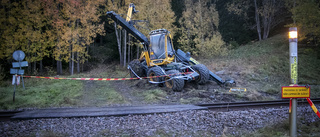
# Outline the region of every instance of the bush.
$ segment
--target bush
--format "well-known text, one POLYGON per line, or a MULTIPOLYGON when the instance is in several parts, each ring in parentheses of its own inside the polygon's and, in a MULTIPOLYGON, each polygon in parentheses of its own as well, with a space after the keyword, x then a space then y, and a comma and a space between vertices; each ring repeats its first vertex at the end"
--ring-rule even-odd
POLYGON ((229 44, 230 44, 232 49, 238 48, 240 45, 235 41, 230 41, 229 44))
POLYGON ((3 81, 6 75, 4 68, 0 63, 0 81, 3 81))

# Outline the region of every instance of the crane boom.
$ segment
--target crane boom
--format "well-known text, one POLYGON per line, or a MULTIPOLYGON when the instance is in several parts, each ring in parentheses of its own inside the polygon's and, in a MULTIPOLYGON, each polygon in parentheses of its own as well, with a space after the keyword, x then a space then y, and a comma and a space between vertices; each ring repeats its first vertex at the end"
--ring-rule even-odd
POLYGON ((107 16, 109 17, 122 27, 129 33, 139 40, 141 42, 145 44, 145 45, 149 45, 149 42, 147 37, 139 31, 131 24, 127 22, 126 21, 126 20, 119 15, 112 11, 108 11, 110 12, 107 12, 107 16))

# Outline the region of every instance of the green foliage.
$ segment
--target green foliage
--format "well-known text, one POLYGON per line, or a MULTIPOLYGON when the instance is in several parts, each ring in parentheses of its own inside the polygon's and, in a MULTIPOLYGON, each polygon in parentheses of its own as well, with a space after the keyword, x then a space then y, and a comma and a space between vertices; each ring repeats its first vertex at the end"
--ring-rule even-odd
POLYGON ((13 52, 18 49, 23 50, 26 54, 26 61, 31 62, 42 61, 45 57, 51 57, 58 61, 63 60, 67 62, 72 61, 83 63, 88 59, 89 55, 86 48, 92 43, 97 34, 104 35, 104 24, 100 20, 101 12, 97 9, 105 6, 104 0, 94 1, 86 1, 70 0, 62 1, 50 0, 46 1, 38 0, 24 0, 15 2, 7 1, 1 1, 0 12, 3 16, 0 20, 1 27, 0 32, 0 43, 1 41, 0 50, 0 59, 10 59, 13 52), (76 58, 72 56, 70 55, 76 55, 76 58))
POLYGON ((57 14, 53 11, 59 10, 60 16, 50 15, 53 16, 52 21, 53 21, 58 24, 53 27, 57 34, 58 34, 56 38, 58 39, 57 48, 55 48, 54 57, 58 60, 64 60, 67 62, 69 62, 72 53, 77 53, 77 59, 71 59, 84 64, 88 57, 89 56, 86 49, 88 45, 92 43, 94 38, 99 34, 103 35, 104 31, 103 24, 99 24, 100 21, 98 11, 98 6, 104 6, 102 1, 75 1, 77 2, 71 1, 66 1, 63 3, 53 3, 57 5, 58 9, 54 7, 50 13, 57 14), (62 22, 64 24, 57 25, 62 22))
POLYGON ((4 20, 1 20, 1 24, 3 25, 3 33, 1 33, 1 40, 3 40, 3 43, 1 43, 1 47, 5 53, 0 56, 1 59, 7 58, 11 58, 12 53, 16 50, 21 49, 26 53, 26 60, 30 62, 41 61, 44 57, 49 55, 48 49, 51 45, 46 41, 47 37, 45 27, 47 25, 47 21, 42 13, 43 13, 43 7, 42 9, 43 1, 36 1, 26 0, 22 1, 10 3, 6 3, 3 10, 8 10, 6 14, 4 14, 4 20))
MULTIPOLYGON (((3 66, 2 65, 1 63, 0 66, 0 81, 1 83, 4 79, 6 75, 6 72, 3 70, 5 70, 3 66)), ((1 86, 1 85, 0 84, 0 86, 1 86)))
POLYGON ((238 48, 239 46, 239 44, 235 41, 230 41, 230 44, 232 48, 238 48))
POLYGON ((290 6, 288 7, 292 7, 291 11, 293 15, 292 18, 296 22, 287 26, 298 27, 298 35, 299 40, 306 40, 309 44, 318 45, 319 45, 320 37, 320 28, 318 27, 320 24, 320 10, 319 5, 320 7, 320 3, 319 1, 311 0, 297 0, 295 5, 294 7, 291 3, 293 2, 289 2, 290 6))
MULTIPOLYGON (((236 12, 231 12, 236 9, 238 8, 232 8, 232 2, 235 0, 219 0, 217 1, 217 5, 216 7, 219 14, 219 32, 220 32, 222 36, 224 41, 231 44, 233 48, 238 46, 234 46, 235 42, 241 45, 247 43, 252 40, 256 39, 256 37, 254 29, 250 29, 249 30, 250 26, 249 24, 253 24, 253 20, 249 20, 247 16, 249 15, 247 14, 238 14, 239 10, 236 12)), ((244 6, 240 6, 245 10, 249 10, 247 9, 249 5, 250 4, 244 4, 244 6)))
POLYGON ((187 0, 185 3, 185 9, 182 14, 182 16, 179 21, 181 25, 180 32, 181 30, 181 36, 178 41, 182 45, 180 48, 185 51, 189 51, 196 55, 202 55, 200 56, 210 57, 216 55, 222 55, 226 53, 226 43, 222 39, 221 35, 217 29, 219 25, 219 17, 218 13, 215 8, 215 4, 208 3, 205 1, 194 2, 191 0, 187 0))
MULTIPOLYGON (((268 96, 269 95, 273 95, 277 97, 281 97, 280 90, 282 86, 288 86, 290 82, 289 57, 289 45, 287 35, 276 35, 276 36, 257 42, 248 44, 235 49, 231 50, 226 57, 217 58, 211 63, 205 63, 208 64, 214 64, 215 71, 226 70, 230 69, 231 72, 230 77, 235 79, 237 82, 237 86, 242 87, 247 87, 247 91, 257 91, 256 97, 262 97, 264 100, 269 99, 264 97, 266 92, 268 96)), ((320 93, 319 86, 320 77, 318 72, 319 70, 320 59, 318 58, 315 49, 317 48, 307 48, 303 46, 298 46, 298 77, 299 85, 303 85, 307 84, 311 85, 311 97, 319 97, 320 93)), ((209 69, 211 65, 207 65, 209 69)))
POLYGON ((148 23, 143 25, 144 27, 150 29, 148 30, 138 27, 139 31, 140 31, 147 36, 151 29, 152 30, 164 28, 170 31, 173 37, 176 31, 176 26, 173 25, 173 22, 175 22, 175 15, 171 8, 171 0, 133 0, 133 2, 136 6, 136 9, 140 11, 138 13, 134 15, 134 19, 139 20, 144 20, 148 21, 148 23))
POLYGON ((317 59, 317 52, 313 50, 311 53, 310 50, 301 48, 298 50, 300 51, 298 57, 298 76, 299 76, 298 80, 300 84, 305 84, 316 85, 320 83, 320 73, 317 73, 317 70, 318 72, 320 65, 320 61, 318 57, 317 59), (309 73, 306 73, 307 72, 309 73))

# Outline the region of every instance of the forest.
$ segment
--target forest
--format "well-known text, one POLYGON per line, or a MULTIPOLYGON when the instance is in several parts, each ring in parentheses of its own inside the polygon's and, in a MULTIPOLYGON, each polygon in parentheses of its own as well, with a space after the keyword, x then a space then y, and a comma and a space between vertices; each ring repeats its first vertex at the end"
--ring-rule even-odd
POLYGON ((261 41, 277 34, 286 34, 289 27, 297 26, 299 36, 299 45, 319 46, 320 34, 320 2, 316 0, 17 0, 2 0, 0 7, 0 80, 10 77, 8 73, 13 60, 12 55, 14 51, 21 50, 25 52, 26 56, 25 60, 29 63, 27 70, 27 74, 43 74, 48 71, 54 71, 59 75, 71 75, 84 71, 97 64, 109 64, 114 61, 124 67, 132 60, 138 57, 142 49, 140 42, 126 32, 105 15, 107 11, 113 11, 125 18, 129 4, 134 3, 138 11, 132 18, 134 26, 146 36, 152 30, 163 28, 168 29, 173 37, 173 42, 175 49, 181 49, 197 57, 208 58, 227 55, 230 50, 238 48, 247 43, 255 41, 261 41))

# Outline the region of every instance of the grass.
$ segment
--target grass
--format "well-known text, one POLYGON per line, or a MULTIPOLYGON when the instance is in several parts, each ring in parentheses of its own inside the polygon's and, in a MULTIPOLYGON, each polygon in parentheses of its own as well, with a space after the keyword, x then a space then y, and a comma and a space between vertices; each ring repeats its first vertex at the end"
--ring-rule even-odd
MULTIPOLYGON (((254 132, 249 134, 243 135, 245 137, 289 137, 289 133, 290 129, 289 124, 289 120, 284 120, 286 121, 281 122, 278 124, 270 126, 265 127, 254 132)), ((320 136, 320 126, 319 122, 308 123, 304 123, 298 122, 302 119, 298 120, 297 133, 298 136, 320 136)))
MULTIPOLYGON (((83 106, 101 106, 111 104, 121 104, 125 102, 122 96, 110 86, 110 82, 106 81, 91 81, 96 85, 92 87, 86 81, 68 80, 58 80, 42 79, 24 78, 25 84, 26 89, 24 90, 21 85, 17 86, 15 98, 15 102, 12 101, 13 95, 13 87, 9 80, 2 83, 0 89, 0 109, 7 110, 17 109, 22 108, 34 108, 57 107, 83 106)), ((82 74, 77 74, 70 77, 84 77, 89 76, 82 74)))
POLYGON ((154 89, 152 90, 148 90, 144 92, 143 91, 144 100, 148 102, 157 102, 157 101, 165 99, 166 95, 166 92, 163 91, 159 89, 154 89))
MULTIPOLYGON (((227 56, 217 57, 206 59, 199 59, 199 61, 206 65, 209 69, 215 71, 213 72, 224 70, 226 75, 230 75, 237 83, 237 87, 243 88, 247 88, 247 92, 243 93, 229 93, 236 98, 244 98, 250 100, 270 100, 281 97, 281 86, 285 86, 289 85, 289 52, 288 40, 285 35, 277 35, 269 39, 244 45, 230 51, 227 56)), ((113 88, 115 82, 99 81, 95 81, 91 83, 87 81, 59 80, 37 79, 25 78, 26 91, 22 89, 21 85, 17 87, 16 96, 16 102, 12 102, 13 87, 10 80, 1 82, 0 87, 0 109, 6 109, 54 107, 77 106, 98 106, 128 103, 123 95, 113 88)), ((298 61, 298 77, 300 85, 311 84, 311 97, 320 97, 320 75, 319 71, 320 65, 320 59, 315 50, 311 48, 299 47, 298 61)), ((90 71, 67 77, 85 77, 116 78, 127 77, 128 71, 124 68, 114 63, 107 65, 99 65, 90 71)), ((162 88, 147 88, 143 91, 137 91, 133 95, 148 103, 155 103, 163 100, 167 100, 168 93, 162 88)), ((178 102, 183 103, 191 103, 203 100, 198 98, 199 94, 206 91, 196 89, 190 93, 191 98, 182 97, 178 97, 178 102)), ((228 96, 227 90, 220 91, 228 96)), ((222 77, 224 80, 228 77, 222 77)))
MULTIPOLYGON (((257 91, 262 92, 266 94, 281 97, 281 87, 290 85, 289 50, 289 44, 286 35, 277 35, 265 40, 247 44, 236 49, 230 51, 227 56, 213 58, 211 59, 205 59, 202 61, 208 68, 217 72, 222 70, 237 82, 238 87, 246 88, 253 93, 257 91)), ((311 97, 319 97, 320 73, 319 74, 320 62, 320 56, 317 55, 319 48, 307 48, 302 46, 298 46, 298 77, 299 85, 311 84, 311 97)))
POLYGON ((240 62, 247 66, 250 71, 247 73, 251 73, 251 76, 254 76, 253 80, 267 79, 272 78, 276 78, 282 80, 287 80, 289 76, 288 70, 289 68, 289 54, 288 49, 289 51, 287 40, 283 35, 278 35, 269 39, 257 42, 241 47, 230 52, 229 59, 233 60, 234 59, 241 60, 240 62))
POLYGON ((57 80, 28 79, 24 78, 25 82, 26 89, 24 90, 20 84, 17 88, 15 98, 15 102, 12 101, 13 93, 13 86, 8 84, 9 85, 0 88, 1 91, 0 96, 1 96, 0 103, 1 109, 8 109, 27 108, 31 108, 38 107, 36 108, 50 107, 54 107, 71 106, 77 104, 78 101, 77 98, 81 97, 82 85, 81 81, 57 80))

